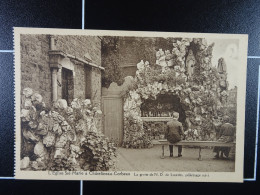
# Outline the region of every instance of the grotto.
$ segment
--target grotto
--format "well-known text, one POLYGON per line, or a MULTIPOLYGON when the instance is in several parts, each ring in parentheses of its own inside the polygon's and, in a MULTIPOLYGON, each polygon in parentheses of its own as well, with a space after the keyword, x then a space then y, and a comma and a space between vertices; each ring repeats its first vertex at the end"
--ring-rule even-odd
POLYGON ((178 112, 185 131, 185 140, 216 141, 216 128, 221 124, 222 116, 233 113, 233 119, 232 123, 235 124, 236 116, 236 108, 232 107, 228 104, 230 91, 228 85, 225 58, 219 58, 217 66, 213 66, 211 62, 214 43, 208 44, 206 39, 194 38, 195 39, 175 38, 171 38, 172 46, 171 50, 158 49, 156 52, 156 61, 153 65, 147 61, 142 60, 137 65, 137 70, 132 82, 124 92, 123 99, 124 121, 123 146, 127 148, 144 148, 153 146, 152 140, 157 139, 164 139, 164 131, 166 122, 170 120, 172 111, 178 112))

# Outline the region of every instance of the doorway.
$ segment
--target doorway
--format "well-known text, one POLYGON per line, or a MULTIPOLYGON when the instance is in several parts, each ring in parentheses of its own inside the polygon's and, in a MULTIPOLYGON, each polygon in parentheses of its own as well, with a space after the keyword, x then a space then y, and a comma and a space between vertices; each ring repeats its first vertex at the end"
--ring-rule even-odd
POLYGON ((72 70, 66 69, 67 68, 62 68, 62 99, 65 99, 68 103, 69 105, 72 102, 74 94, 74 87, 73 74, 72 70))

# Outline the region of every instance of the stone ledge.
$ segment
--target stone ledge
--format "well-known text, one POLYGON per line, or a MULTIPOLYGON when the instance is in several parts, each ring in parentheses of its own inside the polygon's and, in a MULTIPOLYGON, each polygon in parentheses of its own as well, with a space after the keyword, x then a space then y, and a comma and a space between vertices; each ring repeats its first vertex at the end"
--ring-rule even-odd
POLYGON ((173 119, 171 118, 173 117, 142 117, 140 118, 144 121, 158 121, 167 122, 173 119))
POLYGON ((60 68, 62 67, 62 63, 61 65, 60 62, 62 59, 67 57, 68 58, 73 59, 77 61, 81 62, 85 65, 103 70, 106 68, 97 65, 91 62, 89 62, 83 59, 77 57, 70 54, 68 54, 60 50, 51 50, 48 52, 50 56, 50 67, 55 68, 60 68))

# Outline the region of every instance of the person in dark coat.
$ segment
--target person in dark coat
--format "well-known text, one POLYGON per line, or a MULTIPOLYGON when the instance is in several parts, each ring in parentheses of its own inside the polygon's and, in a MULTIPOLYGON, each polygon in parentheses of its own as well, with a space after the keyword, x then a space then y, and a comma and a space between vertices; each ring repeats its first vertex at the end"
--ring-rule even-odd
MULTIPOLYGON (((227 116, 225 116, 223 120, 224 124, 220 127, 217 137, 217 141, 222 142, 232 142, 234 141, 235 133, 235 127, 231 124, 229 122, 229 117, 227 116)), ((213 153, 214 152, 216 153, 215 158, 224 158, 224 154, 227 159, 229 156, 229 152, 230 154, 231 147, 214 147, 213 153)))
MULTIPOLYGON (((173 114, 173 119, 171 121, 167 122, 166 135, 167 140, 172 144, 176 143, 180 141, 181 141, 182 137, 184 134, 182 123, 181 124, 178 120, 179 116, 179 113, 175 112, 173 114)), ((182 146, 178 146, 178 157, 181 157, 182 155, 182 146)), ((173 145, 169 145, 170 155, 170 157, 173 157, 173 145)))

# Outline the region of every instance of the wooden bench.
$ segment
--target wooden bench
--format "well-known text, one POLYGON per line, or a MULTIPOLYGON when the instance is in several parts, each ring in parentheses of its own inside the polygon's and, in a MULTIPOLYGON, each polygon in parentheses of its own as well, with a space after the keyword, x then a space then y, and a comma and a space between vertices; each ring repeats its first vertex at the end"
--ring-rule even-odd
POLYGON ((199 156, 198 160, 202 160, 201 151, 202 147, 213 147, 217 146, 222 147, 230 147, 235 146, 235 142, 231 142, 225 143, 226 142, 209 141, 181 141, 174 144, 169 143, 166 139, 162 139, 164 140, 157 140, 161 145, 162 143, 162 154, 161 158, 164 158, 164 147, 165 145, 184 146, 195 146, 199 147, 199 156))

